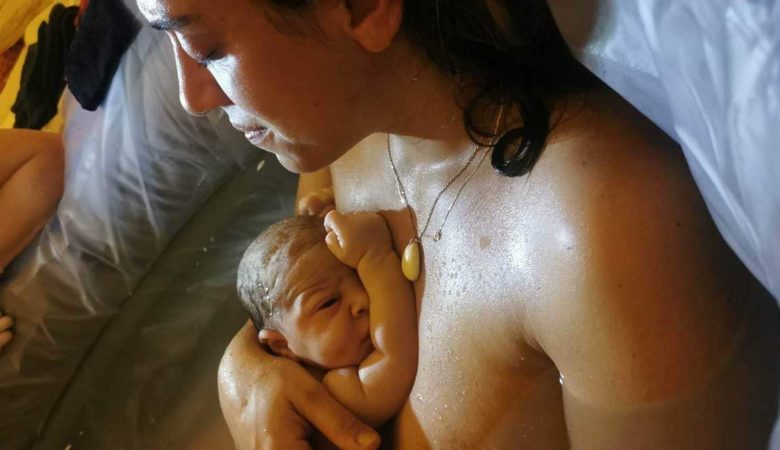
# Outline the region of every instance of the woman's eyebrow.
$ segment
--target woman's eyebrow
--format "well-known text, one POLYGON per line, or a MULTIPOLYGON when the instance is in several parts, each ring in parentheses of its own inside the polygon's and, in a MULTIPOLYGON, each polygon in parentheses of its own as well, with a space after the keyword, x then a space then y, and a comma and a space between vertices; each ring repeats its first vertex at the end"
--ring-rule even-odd
POLYGON ((160 19, 150 21, 150 26, 154 29, 162 31, 178 30, 188 26, 199 20, 199 16, 186 15, 178 17, 170 18, 164 17, 160 19))

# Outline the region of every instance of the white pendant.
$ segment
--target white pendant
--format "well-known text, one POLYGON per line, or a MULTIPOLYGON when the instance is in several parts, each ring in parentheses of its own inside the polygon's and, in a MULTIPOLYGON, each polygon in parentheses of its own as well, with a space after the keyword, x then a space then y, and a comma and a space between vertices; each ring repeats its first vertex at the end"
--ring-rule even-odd
POLYGON ((403 252, 401 266, 404 276, 410 281, 414 282, 419 278, 420 272, 420 250, 417 240, 411 240, 403 252))

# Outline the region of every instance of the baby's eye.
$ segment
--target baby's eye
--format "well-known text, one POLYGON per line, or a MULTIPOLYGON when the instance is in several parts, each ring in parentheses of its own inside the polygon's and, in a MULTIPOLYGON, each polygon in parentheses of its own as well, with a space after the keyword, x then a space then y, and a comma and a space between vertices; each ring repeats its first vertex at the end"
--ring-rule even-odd
POLYGON ((338 298, 332 298, 321 304, 319 309, 322 310, 329 308, 333 306, 338 302, 338 298))

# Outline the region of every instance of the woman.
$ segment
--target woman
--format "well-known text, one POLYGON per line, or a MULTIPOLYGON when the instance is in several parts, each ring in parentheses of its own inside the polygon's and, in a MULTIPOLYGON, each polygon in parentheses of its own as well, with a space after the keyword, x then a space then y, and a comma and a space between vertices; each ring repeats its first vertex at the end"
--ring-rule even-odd
MULTIPOLYGON (((207 0, 137 0, 151 26, 167 31, 176 53, 182 103, 194 115, 222 107, 253 144, 273 152, 290 171, 319 173, 303 177, 301 194, 332 185, 337 207, 343 212, 378 209, 388 219, 398 252, 408 251, 409 278, 415 279, 414 262, 423 266, 415 285, 419 316, 419 370, 412 394, 384 439, 404 448, 681 448, 760 448, 766 445, 776 402, 775 306, 719 238, 675 144, 612 93, 592 81, 567 54, 544 1, 464 0, 226 0, 218 10, 207 0), (488 156, 499 175, 484 162, 488 156)), ((260 350, 250 325, 235 337, 219 369, 223 410, 238 448, 305 448, 314 427, 342 448, 374 448, 379 438, 338 406, 303 369, 260 350)))

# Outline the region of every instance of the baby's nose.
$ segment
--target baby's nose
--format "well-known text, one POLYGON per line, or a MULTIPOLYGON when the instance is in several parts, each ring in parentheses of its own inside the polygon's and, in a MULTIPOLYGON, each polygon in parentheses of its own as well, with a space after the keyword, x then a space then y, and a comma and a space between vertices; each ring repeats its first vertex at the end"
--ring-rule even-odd
POLYGON ((368 302, 361 298, 353 302, 351 308, 351 313, 353 317, 358 318, 364 314, 368 314, 368 302))

